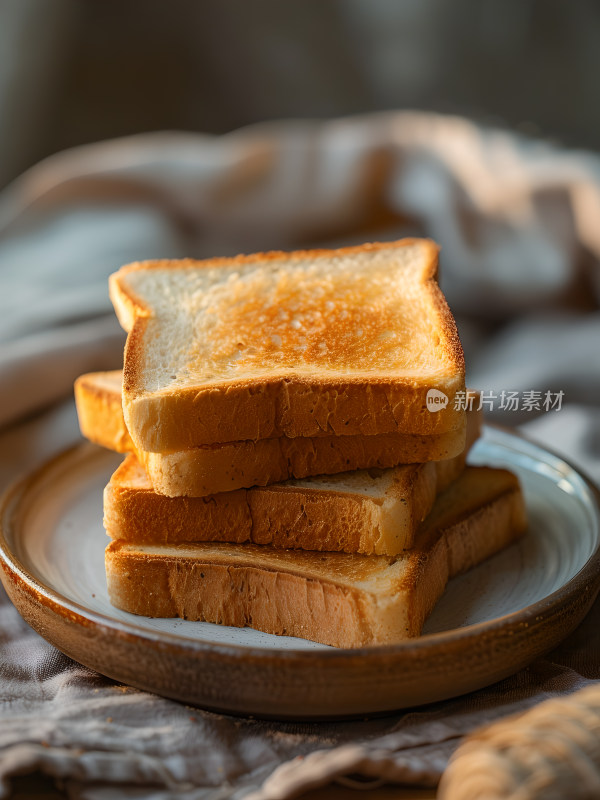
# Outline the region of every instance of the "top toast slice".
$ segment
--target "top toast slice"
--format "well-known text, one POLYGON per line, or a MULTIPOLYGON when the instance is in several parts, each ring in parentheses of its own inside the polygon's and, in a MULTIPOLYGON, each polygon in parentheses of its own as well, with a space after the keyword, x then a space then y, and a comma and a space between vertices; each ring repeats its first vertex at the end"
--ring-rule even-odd
POLYGON ((138 450, 166 452, 202 445, 280 436, 369 435, 397 432, 426 435, 464 428, 464 411, 454 409, 454 393, 464 389, 464 358, 454 321, 436 281, 438 246, 427 240, 410 239, 343 249, 260 254, 226 259, 141 262, 126 266, 110 277, 110 295, 121 323, 128 333, 124 364, 123 407, 128 430, 138 450), (433 412, 427 406, 427 394, 432 388, 449 398, 433 412))

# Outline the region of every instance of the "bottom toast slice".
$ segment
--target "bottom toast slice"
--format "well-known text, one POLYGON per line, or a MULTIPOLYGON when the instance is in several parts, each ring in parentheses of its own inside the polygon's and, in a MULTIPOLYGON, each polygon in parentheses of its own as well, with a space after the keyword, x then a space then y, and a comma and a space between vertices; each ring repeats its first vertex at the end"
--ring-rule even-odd
POLYGON ((398 642, 419 635, 425 620, 444 591, 448 579, 476 565, 516 540, 526 529, 526 514, 518 479, 506 470, 470 466, 437 500, 431 512, 418 531, 413 549, 395 557, 275 549, 267 545, 215 543, 168 545, 137 545, 116 540, 106 548, 106 572, 110 603, 125 611, 151 617, 178 617, 240 627, 248 626, 268 633, 299 637, 338 647, 351 647, 398 642))

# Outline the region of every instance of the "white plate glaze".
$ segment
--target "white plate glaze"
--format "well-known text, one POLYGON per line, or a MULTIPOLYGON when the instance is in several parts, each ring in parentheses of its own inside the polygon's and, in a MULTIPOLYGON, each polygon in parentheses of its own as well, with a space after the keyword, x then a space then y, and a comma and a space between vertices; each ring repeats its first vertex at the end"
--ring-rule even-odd
POLYGON ((509 675, 560 642, 583 619, 600 587, 600 515, 597 490, 564 460, 515 435, 490 427, 471 452, 470 463, 506 467, 517 473, 523 486, 530 524, 526 536, 517 544, 450 583, 418 639, 390 646, 343 651, 298 639, 178 619, 149 619, 119 611, 109 604, 105 583, 103 551, 108 541, 102 526, 102 490, 121 458, 88 444, 66 452, 9 492, 3 501, 0 558, 4 586, 24 617, 54 644, 75 658, 105 674, 158 693, 221 710, 289 718, 323 718, 385 711, 462 694, 509 675))

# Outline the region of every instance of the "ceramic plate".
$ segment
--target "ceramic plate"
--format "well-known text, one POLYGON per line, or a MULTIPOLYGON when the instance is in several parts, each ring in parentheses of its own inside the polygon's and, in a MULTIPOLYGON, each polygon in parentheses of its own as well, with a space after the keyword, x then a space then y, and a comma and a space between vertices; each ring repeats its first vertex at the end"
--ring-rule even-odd
POLYGON ((379 713, 459 695, 507 677, 559 643, 585 617, 600 587, 600 516, 597 490, 564 460, 515 435, 489 428, 472 451, 470 463, 509 467, 519 475, 525 493, 530 526, 522 541, 470 572, 451 581, 419 639, 397 645, 342 651, 302 640, 198 622, 141 618, 115 609, 109 603, 105 586, 103 552, 107 540, 102 527, 102 489, 121 458, 87 443, 66 452, 9 491, 2 504, 0 550, 3 584, 24 618, 49 641, 76 660, 122 682, 174 698, 218 710, 284 718, 323 718, 379 713))

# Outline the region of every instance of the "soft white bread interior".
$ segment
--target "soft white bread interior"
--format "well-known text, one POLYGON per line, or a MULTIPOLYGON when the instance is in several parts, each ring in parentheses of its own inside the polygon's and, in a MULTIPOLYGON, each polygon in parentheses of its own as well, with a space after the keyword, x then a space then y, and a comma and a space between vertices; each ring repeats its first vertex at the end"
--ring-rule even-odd
MULTIPOLYGON (((163 495, 200 497, 252 486, 263 486, 293 478, 299 479, 316 475, 327 475, 359 469, 386 468, 401 464, 450 459, 464 452, 478 434, 481 413, 476 410, 479 403, 472 401, 476 394, 470 393, 472 409, 467 412, 467 429, 426 436, 399 433, 370 436, 285 437, 198 447, 164 454, 138 451, 137 457, 146 470, 154 490, 163 495)), ((119 452, 135 451, 124 421, 121 398, 122 372, 115 371, 83 374, 75 381, 75 395, 81 432, 91 441, 119 452)))
POLYGON ((128 334, 124 363, 123 405, 127 427, 138 451, 169 452, 203 445, 286 436, 295 437, 375 435, 384 433, 437 434, 464 428, 464 412, 453 407, 454 393, 464 389, 464 359, 454 320, 436 281, 438 247, 429 240, 410 239, 343 249, 259 254, 226 259, 142 262, 126 266, 110 277, 110 294, 119 319, 128 334), (437 389, 448 397, 447 405, 433 413, 426 406, 428 390, 437 389))
POLYGON ((439 497, 411 550, 396 558, 275 549, 266 545, 210 543, 170 545, 150 545, 114 541, 106 548, 106 570, 110 602, 124 611, 152 617, 176 617, 241 627, 248 626, 270 633, 300 637, 339 647, 351 647, 398 642, 420 634, 422 626, 452 576, 469 569, 517 539, 527 527, 523 502, 517 478, 503 469, 469 468, 439 497))

